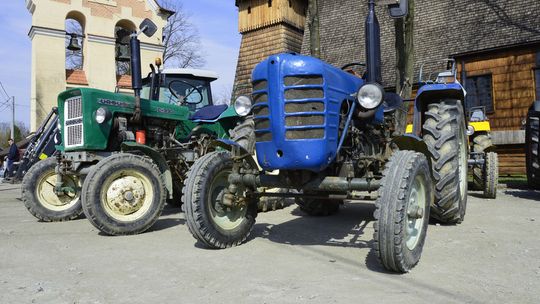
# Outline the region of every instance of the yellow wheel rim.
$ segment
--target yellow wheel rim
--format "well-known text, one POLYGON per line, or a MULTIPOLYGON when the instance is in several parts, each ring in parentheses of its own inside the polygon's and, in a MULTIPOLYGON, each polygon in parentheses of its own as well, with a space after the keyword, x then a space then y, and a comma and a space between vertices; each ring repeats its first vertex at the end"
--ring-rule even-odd
POLYGON ((126 169, 117 172, 106 178, 103 184, 100 195, 102 205, 107 214, 114 219, 127 222, 137 220, 146 214, 150 208, 152 204, 154 196, 154 191, 152 183, 148 177, 135 170, 126 169))
POLYGON ((36 196, 42 206, 50 210, 57 211, 63 211, 68 209, 75 205, 79 201, 81 185, 80 179, 76 176, 69 176, 65 175, 62 177, 63 181, 62 187, 68 187, 74 189, 75 193, 67 193, 63 195, 56 195, 55 188, 57 177, 54 168, 41 176, 38 181, 36 189, 36 196))

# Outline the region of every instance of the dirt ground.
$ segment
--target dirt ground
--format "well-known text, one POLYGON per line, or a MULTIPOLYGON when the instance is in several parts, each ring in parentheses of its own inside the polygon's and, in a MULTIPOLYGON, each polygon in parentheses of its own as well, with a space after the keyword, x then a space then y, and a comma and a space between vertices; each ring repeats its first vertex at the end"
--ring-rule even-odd
POLYGON ((388 274, 379 265, 371 250, 373 203, 368 201, 349 203, 336 215, 325 218, 304 217, 294 205, 279 211, 260 214, 247 244, 227 250, 206 250, 192 238, 178 209, 167 209, 151 231, 132 237, 111 237, 100 235, 85 218, 65 223, 40 223, 29 214, 20 200, 18 186, 0 184, 0 303, 290 303, 359 303, 370 301, 381 303, 539 303, 540 296, 540 192, 501 189, 496 200, 484 200, 474 193, 469 194, 467 217, 463 224, 456 226, 429 225, 427 240, 420 263, 409 275, 388 274))

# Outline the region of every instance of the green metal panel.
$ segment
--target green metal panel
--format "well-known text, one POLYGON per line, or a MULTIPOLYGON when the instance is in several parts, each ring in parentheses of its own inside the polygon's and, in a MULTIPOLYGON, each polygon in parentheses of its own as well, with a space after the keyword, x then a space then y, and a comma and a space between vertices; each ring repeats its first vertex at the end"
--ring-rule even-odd
MULTIPOLYGON (((75 148, 66 148, 65 151, 80 150, 102 150, 106 149, 112 125, 112 118, 102 125, 95 122, 95 113, 98 108, 103 107, 108 109, 115 116, 119 114, 132 114, 134 110, 134 97, 129 95, 120 94, 96 89, 86 88, 70 89, 62 93, 58 96, 58 106, 60 121, 63 127, 64 121, 64 101, 69 98, 76 96, 82 96, 84 133, 84 146, 75 148)), ((189 108, 145 99, 141 99, 141 111, 144 117, 149 117, 180 122, 188 120, 189 116, 189 108)))

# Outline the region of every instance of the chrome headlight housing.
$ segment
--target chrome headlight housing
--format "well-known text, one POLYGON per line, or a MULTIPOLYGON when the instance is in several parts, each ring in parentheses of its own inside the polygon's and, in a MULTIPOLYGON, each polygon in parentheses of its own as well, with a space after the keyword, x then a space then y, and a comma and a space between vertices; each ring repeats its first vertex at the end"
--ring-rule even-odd
POLYGON ((475 130, 473 126, 469 125, 468 126, 466 132, 468 136, 470 136, 474 134, 475 130))
POLYGON ((360 104, 363 108, 367 110, 371 110, 376 108, 382 103, 384 95, 384 91, 380 85, 373 83, 367 83, 360 88, 357 94, 357 98, 360 104))
POLYGON ((239 96, 234 102, 234 108, 236 112, 239 116, 247 116, 250 112, 251 111, 252 103, 251 99, 247 96, 243 95, 244 96, 239 96))
POLYGON ((105 108, 101 107, 97 109, 95 115, 95 120, 98 124, 102 124, 104 123, 110 118, 111 114, 109 110, 105 108))

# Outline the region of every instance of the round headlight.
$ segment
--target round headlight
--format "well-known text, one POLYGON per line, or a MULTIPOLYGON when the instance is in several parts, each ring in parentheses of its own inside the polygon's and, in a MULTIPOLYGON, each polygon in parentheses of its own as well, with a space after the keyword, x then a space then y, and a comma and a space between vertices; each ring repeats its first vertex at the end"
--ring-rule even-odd
POLYGON ((384 94, 383 89, 379 85, 373 84, 365 84, 358 90, 357 98, 360 104, 364 109, 369 110, 375 109, 377 107, 382 103, 384 94))
POLYGON ((235 100, 234 104, 234 108, 236 112, 239 116, 246 116, 250 113, 251 109, 252 103, 251 99, 247 96, 240 96, 235 100))
POLYGON ((98 124, 102 124, 103 123, 107 120, 108 116, 108 112, 107 109, 101 107, 96 110, 95 119, 98 124))
POLYGON ((469 125, 467 128, 467 131, 466 132, 468 136, 470 136, 474 134, 475 130, 473 126, 469 125))

